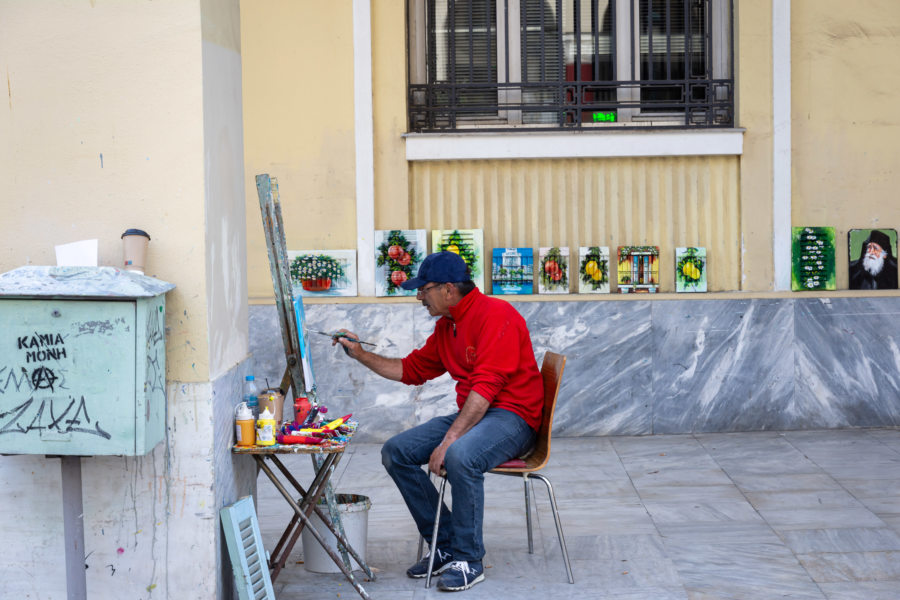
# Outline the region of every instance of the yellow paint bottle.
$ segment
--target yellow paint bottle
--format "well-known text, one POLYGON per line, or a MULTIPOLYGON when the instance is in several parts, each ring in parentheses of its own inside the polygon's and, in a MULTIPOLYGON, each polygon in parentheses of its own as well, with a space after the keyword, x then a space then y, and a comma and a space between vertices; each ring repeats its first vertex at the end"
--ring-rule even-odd
POLYGON ((256 444, 262 446, 274 445, 276 442, 277 422, 274 416, 270 411, 267 405, 264 410, 260 415, 256 422, 256 444))
POLYGON ((246 402, 241 402, 236 406, 235 413, 236 445, 241 446, 251 446, 255 444, 255 435, 253 414, 246 402))

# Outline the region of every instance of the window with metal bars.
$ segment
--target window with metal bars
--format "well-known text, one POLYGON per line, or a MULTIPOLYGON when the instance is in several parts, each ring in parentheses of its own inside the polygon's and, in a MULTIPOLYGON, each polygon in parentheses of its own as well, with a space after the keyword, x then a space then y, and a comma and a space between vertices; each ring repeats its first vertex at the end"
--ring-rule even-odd
POLYGON ((414 132, 607 128, 626 127, 734 127, 732 0, 410 0, 409 129, 414 132))

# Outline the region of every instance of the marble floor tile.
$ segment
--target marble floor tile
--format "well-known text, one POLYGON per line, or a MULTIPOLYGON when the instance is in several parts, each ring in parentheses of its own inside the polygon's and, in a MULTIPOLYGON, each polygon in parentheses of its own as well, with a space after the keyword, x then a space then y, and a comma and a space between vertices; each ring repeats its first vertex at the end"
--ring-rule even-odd
POLYGON ((746 498, 756 509, 764 510, 791 509, 801 507, 826 508, 866 508, 865 504, 843 489, 834 489, 832 490, 810 491, 766 492, 746 492, 746 498))
POLYGON ((660 534, 665 542, 677 542, 681 548, 688 548, 692 546, 702 547, 713 544, 720 544, 737 545, 741 544, 777 546, 784 544, 768 524, 761 521, 752 523, 736 522, 676 523, 668 524, 662 523, 657 525, 660 534))
POLYGON ((735 522, 748 523, 761 522, 761 518, 749 503, 742 501, 714 501, 708 500, 667 502, 643 500, 643 503, 654 522, 657 526, 677 523, 689 523, 693 524, 713 522, 735 522))
POLYGON ((690 481, 674 482, 670 484, 650 485, 641 486, 639 495, 641 500, 645 502, 664 501, 688 502, 693 501, 746 501, 745 497, 736 486, 715 484, 708 485, 696 484, 690 481))
POLYGON ((881 552, 855 552, 821 553, 797 555, 799 559, 805 568, 816 581, 825 582, 854 581, 900 580, 900 551, 883 551, 881 552))
POLYGON ((825 593, 827 600, 897 600, 900 587, 900 580, 892 581, 837 582, 833 583, 820 583, 819 587, 825 593))
POLYGON ((676 465, 665 468, 629 469, 628 474, 639 492, 645 487, 668 486, 682 484, 695 485, 732 485, 732 480, 725 472, 718 468, 711 468, 701 469, 676 465))
POLYGON ((730 594, 722 598, 779 598, 788 595, 792 598, 824 598, 815 583, 793 555, 784 546, 768 544, 714 544, 698 547, 668 540, 666 544, 686 588, 690 592, 730 594))
POLYGON ((824 473, 792 474, 789 478, 778 472, 761 473, 743 472, 729 475, 735 484, 745 493, 760 492, 788 492, 842 490, 842 486, 832 477, 824 473))
POLYGON ((854 552, 881 551, 900 551, 900 534, 889 528, 855 528, 833 529, 795 530, 781 532, 781 537, 789 548, 796 554, 854 552))
POLYGON ((766 522, 777 531, 787 531, 799 529, 853 528, 877 528, 884 527, 885 523, 876 515, 864 508, 813 508, 802 507, 796 508, 762 510, 758 511, 766 522))

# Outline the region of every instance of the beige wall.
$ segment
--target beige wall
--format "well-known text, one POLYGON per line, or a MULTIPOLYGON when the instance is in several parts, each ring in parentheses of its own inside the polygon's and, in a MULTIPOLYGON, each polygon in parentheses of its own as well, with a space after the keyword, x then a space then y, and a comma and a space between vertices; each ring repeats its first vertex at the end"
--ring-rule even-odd
MULTIPOLYGON (((655 245, 660 247, 660 291, 674 291, 674 249, 678 246, 706 246, 709 257, 708 284, 710 291, 737 290, 740 256, 739 229, 738 158, 719 157, 622 158, 604 159, 470 161, 436 161, 413 163, 410 173, 412 227, 429 229, 476 228, 484 230, 485 272, 490 272, 490 252, 493 247, 570 247, 570 256, 577 256, 579 246, 608 246, 613 257, 619 245, 655 245)), ((578 291, 573 277, 571 292, 578 291)))
POLYGON ((853 228, 900 228, 900 113, 898 109, 900 90, 900 4, 894 0, 870 0, 866 2, 846 2, 842 0, 792 0, 793 182, 792 223, 796 226, 834 226, 837 234, 837 282, 839 288, 847 288, 847 230, 853 228))
POLYGON ((279 182, 288 249, 356 249, 356 228, 354 132, 352 3, 285 0, 261 0, 241 3, 241 45, 242 51, 248 282, 250 299, 273 297, 273 291, 255 184, 255 174, 268 173, 279 182))
POLYGON ((127 2, 104 3, 0 1, 0 68, 8 95, 0 107, 0 196, 5 215, 0 221, 0 270, 6 271, 25 264, 55 264, 53 244, 99 238, 99 264, 121 266, 121 233, 130 226, 146 230, 152 237, 145 273, 178 285, 167 297, 167 378, 180 381, 209 380, 205 273, 202 82, 199 9, 197 1, 127 2))
POLYGON ((389 2, 372 2, 374 151, 375 195, 375 229, 407 228, 411 225, 409 213, 408 165, 405 159, 405 143, 402 135, 407 131, 406 102, 406 19, 405 2, 398 0, 389 2))
POLYGON ((738 106, 737 125, 745 129, 744 150, 740 163, 741 238, 742 254, 740 271, 742 280, 738 289, 756 291, 774 290, 772 202, 773 194, 772 182, 773 130, 772 117, 772 23, 771 0, 744 0, 735 3, 736 94, 738 106))

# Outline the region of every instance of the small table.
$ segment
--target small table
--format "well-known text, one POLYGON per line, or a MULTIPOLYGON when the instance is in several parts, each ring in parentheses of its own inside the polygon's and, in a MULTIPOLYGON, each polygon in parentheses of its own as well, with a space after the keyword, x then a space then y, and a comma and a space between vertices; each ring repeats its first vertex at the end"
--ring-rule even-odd
POLYGON ((353 574, 348 554, 362 567, 370 580, 375 580, 375 576, 369 567, 347 541, 330 482, 332 476, 348 444, 349 440, 341 442, 327 441, 320 445, 308 445, 300 444, 264 446, 233 446, 232 453, 251 455, 266 475, 293 509, 294 514, 277 544, 269 561, 270 575, 273 582, 284 567, 288 557, 303 529, 310 524, 309 517, 314 510, 321 520, 337 538, 341 556, 334 552, 320 533, 313 526, 309 527, 310 532, 361 596, 368 600, 369 596, 353 574), (278 457, 279 454, 307 454, 311 456, 315 475, 309 489, 305 490, 278 457), (291 493, 264 459, 270 460, 299 495, 299 500, 294 500, 291 493), (323 512, 318 503, 324 493, 331 519, 323 512))

